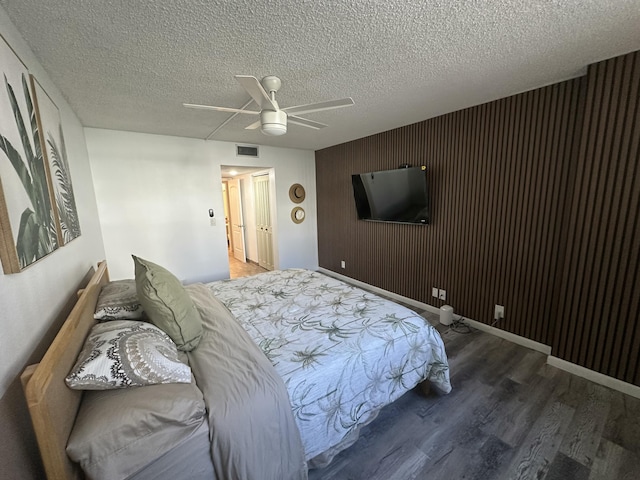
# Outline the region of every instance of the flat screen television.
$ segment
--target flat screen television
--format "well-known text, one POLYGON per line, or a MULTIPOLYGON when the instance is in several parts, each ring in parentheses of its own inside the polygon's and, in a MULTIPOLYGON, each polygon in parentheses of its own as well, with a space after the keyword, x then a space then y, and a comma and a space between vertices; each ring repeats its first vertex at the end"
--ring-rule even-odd
POLYGON ((352 182, 358 218, 362 220, 426 225, 430 223, 430 201, 426 173, 426 167, 410 167, 352 175, 352 182))

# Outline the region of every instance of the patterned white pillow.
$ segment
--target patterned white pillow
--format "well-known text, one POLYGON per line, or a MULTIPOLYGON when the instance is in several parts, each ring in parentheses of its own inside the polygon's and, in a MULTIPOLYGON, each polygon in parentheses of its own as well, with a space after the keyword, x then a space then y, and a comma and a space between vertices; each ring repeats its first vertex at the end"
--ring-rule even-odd
POLYGON ((120 280, 112 281, 103 286, 100 292, 95 311, 94 318, 103 321, 108 320, 123 319, 136 320, 144 318, 144 311, 142 306, 138 299, 135 280, 133 279, 120 280))
POLYGON ((191 371, 188 365, 180 362, 176 345, 167 334, 157 327, 147 322, 122 320, 96 324, 91 330, 79 355, 75 365, 65 380, 70 388, 80 390, 103 390, 168 383, 191 383, 191 371))

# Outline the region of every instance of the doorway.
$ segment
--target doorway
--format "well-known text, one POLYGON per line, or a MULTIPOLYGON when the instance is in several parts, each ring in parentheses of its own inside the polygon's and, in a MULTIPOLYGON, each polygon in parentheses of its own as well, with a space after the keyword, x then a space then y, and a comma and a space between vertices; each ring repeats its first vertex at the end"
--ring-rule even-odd
POLYGON ((235 278, 252 275, 274 269, 276 265, 274 245, 274 234, 275 202, 274 173, 272 168, 227 166, 222 165, 221 169, 222 173, 222 188, 230 273, 230 277, 235 278))
POLYGON ((256 216, 256 230, 258 254, 258 265, 268 270, 274 270, 273 236, 273 227, 271 217, 271 207, 269 187, 269 174, 261 174, 253 177, 254 200, 256 216))
POLYGON ((227 181, 227 192, 229 213, 228 217, 229 233, 231 241, 231 252, 234 258, 244 263, 246 259, 245 226, 243 220, 243 216, 241 186, 240 179, 235 178, 227 181))

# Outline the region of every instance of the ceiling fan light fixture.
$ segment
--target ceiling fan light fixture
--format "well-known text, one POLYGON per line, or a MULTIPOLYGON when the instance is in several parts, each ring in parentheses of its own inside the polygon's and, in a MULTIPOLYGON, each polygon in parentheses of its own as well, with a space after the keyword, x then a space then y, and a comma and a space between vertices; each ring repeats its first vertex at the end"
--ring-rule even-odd
POLYGON ((244 129, 253 130, 260 128, 263 134, 271 136, 280 136, 287 133, 287 125, 289 121, 293 124, 317 130, 328 126, 322 123, 301 117, 299 115, 346 107, 354 105, 353 99, 349 97, 341 99, 294 106, 280 109, 275 97, 282 84, 281 80, 277 77, 273 76, 264 77, 261 83, 256 77, 246 75, 235 75, 236 79, 252 98, 241 108, 222 107, 208 105, 182 104, 186 107, 219 111, 235 114, 219 126, 207 139, 208 139, 237 114, 243 114, 260 115, 260 120, 252 123, 244 129), (246 110, 247 106, 254 101, 260 110, 246 110))
POLYGON ((261 130, 264 135, 277 136, 284 135, 287 131, 287 116, 285 112, 280 110, 276 111, 267 110, 263 110, 260 115, 261 117, 261 130))

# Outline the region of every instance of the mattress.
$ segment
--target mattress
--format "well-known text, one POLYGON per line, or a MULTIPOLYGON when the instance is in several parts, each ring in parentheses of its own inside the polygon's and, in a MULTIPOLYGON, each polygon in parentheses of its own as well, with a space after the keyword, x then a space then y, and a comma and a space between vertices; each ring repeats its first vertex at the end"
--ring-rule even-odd
POLYGON ((441 336, 424 318, 411 310, 379 296, 317 272, 297 269, 268 272, 255 276, 209 283, 207 287, 228 309, 270 360, 286 385, 295 419, 300 432, 307 461, 334 450, 336 446, 348 444, 361 426, 371 421, 382 407, 392 402, 424 380, 428 380, 435 391, 444 395, 451 390, 447 357, 441 336))

